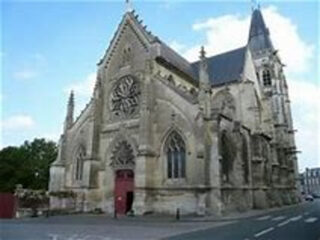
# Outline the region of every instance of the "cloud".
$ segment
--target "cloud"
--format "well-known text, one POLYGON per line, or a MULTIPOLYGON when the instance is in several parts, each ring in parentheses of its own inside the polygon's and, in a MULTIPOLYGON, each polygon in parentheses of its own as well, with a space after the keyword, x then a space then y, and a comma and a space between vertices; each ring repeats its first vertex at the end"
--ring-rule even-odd
POLYGON ((18 71, 13 74, 14 78, 20 80, 29 80, 34 78, 38 76, 40 74, 36 71, 31 69, 24 69, 19 71, 18 71))
MULTIPOLYGON (((248 34, 244 34, 249 30, 249 16, 245 17, 238 15, 226 15, 214 18, 210 18, 204 21, 196 23, 192 26, 193 30, 201 33, 202 31, 205 35, 205 41, 204 45, 208 56, 213 55, 230 50, 240 47, 244 46, 246 43, 248 34)), ((189 48, 184 54, 187 59, 191 61, 196 61, 199 57, 200 44, 189 48)))
MULTIPOLYGON (((301 170, 307 166, 311 167, 316 165, 320 166, 320 128, 319 124, 320 114, 320 87, 313 83, 312 79, 303 79, 304 74, 308 75, 309 67, 317 54, 315 52, 315 46, 305 41, 299 34, 297 25, 289 18, 281 14, 275 6, 270 6, 262 9, 265 22, 269 29, 272 40, 275 48, 279 50, 279 54, 283 62, 287 66, 285 70, 289 86, 289 92, 292 102, 292 110, 295 127, 298 131, 296 134, 296 142, 298 149, 302 151, 302 154, 298 156, 301 170)), ((192 62, 198 60, 199 54, 200 46, 204 45, 208 56, 214 55, 247 45, 251 16, 238 14, 232 15, 228 14, 199 21, 192 25, 192 30, 199 34, 203 34, 205 38, 205 42, 186 47, 186 44, 172 41, 171 47, 182 54, 185 58, 192 62)))
POLYGON ((178 52, 180 52, 186 49, 186 45, 180 43, 174 40, 173 41, 169 43, 169 46, 173 49, 178 52))
POLYGON ((298 148, 302 153, 299 158, 299 167, 301 171, 307 166, 320 166, 320 127, 319 123, 320 115, 320 98, 314 96, 320 96, 320 88, 318 85, 299 79, 290 81, 289 90, 290 97, 292 100, 292 107, 293 113, 294 127, 298 130, 296 134, 296 141, 298 148))
POLYGON ((75 94, 75 116, 77 116, 80 114, 81 110, 85 108, 85 106, 89 101, 90 97, 92 96, 95 83, 96 79, 96 72, 88 74, 83 80, 76 81, 72 84, 68 86, 63 90, 65 94, 70 94, 71 90, 73 90, 75 94))
POLYGON ((23 130, 27 130, 33 128, 35 125, 35 123, 32 117, 28 115, 16 115, 14 116, 8 117, 8 118, 3 120, 1 124, 1 128, 4 130, 12 131, 23 130))
MULTIPOLYGON (((314 46, 304 41, 300 36, 298 32, 297 27, 289 18, 280 14, 277 8, 273 6, 270 6, 262 9, 265 22, 269 29, 272 40, 276 49, 280 49, 280 55, 283 61, 287 66, 287 73, 289 74, 300 73, 308 70, 308 66, 314 55, 314 46)), ((244 16, 238 14, 234 15, 225 15, 209 19, 193 24, 192 29, 197 32, 205 34, 205 42, 202 44, 205 46, 208 56, 213 55, 240 47, 245 46, 247 43, 251 16, 249 15, 244 16)), ((194 61, 198 60, 200 44, 189 47, 188 50, 180 49, 177 50, 185 56, 190 61, 194 61)), ((176 45, 183 45, 185 44, 175 42, 176 45)))
POLYGON ((47 67, 47 60, 43 54, 39 53, 33 53, 35 54, 28 55, 24 61, 18 68, 19 69, 14 72, 13 71, 13 76, 15 79, 22 80, 30 80, 38 77, 45 72, 45 71, 47 67))
POLYGON ((95 72, 87 75, 83 80, 77 81, 74 83, 68 86, 64 89, 64 92, 68 94, 73 90, 74 91, 76 96, 79 97, 91 97, 94 87, 96 78, 96 74, 95 72))
POLYGON ((269 26, 271 36, 275 47, 280 50, 280 55, 285 64, 288 66, 287 73, 298 73, 307 71, 309 64, 312 59, 314 52, 314 46, 306 42, 302 39, 298 33, 296 25, 288 18, 281 15, 275 7, 269 7, 263 11, 266 21, 267 26, 269 26))

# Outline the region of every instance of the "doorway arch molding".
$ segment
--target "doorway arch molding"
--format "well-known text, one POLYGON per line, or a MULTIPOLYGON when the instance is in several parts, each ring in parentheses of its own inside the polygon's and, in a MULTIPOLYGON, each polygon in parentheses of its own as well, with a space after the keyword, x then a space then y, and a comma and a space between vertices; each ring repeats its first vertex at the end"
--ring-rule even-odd
POLYGON ((120 134, 113 139, 108 148, 106 152, 106 162, 107 166, 112 168, 114 171, 122 169, 129 169, 134 170, 136 164, 136 160, 138 153, 136 140, 126 135, 120 134))

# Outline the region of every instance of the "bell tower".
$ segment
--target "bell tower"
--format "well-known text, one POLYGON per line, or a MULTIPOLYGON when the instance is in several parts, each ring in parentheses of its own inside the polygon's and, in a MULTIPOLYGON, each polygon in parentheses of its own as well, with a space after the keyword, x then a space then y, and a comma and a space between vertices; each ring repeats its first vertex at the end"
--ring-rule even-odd
MULTIPOLYGON (((271 39, 269 30, 266 25, 259 5, 257 3, 253 8, 248 40, 248 46, 252 55, 258 81, 263 93, 263 101, 265 106, 269 109, 270 115, 265 120, 267 127, 265 131, 272 137, 271 146, 273 150, 273 155, 277 157, 277 162, 272 163, 272 167, 273 171, 272 175, 276 185, 290 185, 292 190, 297 190, 298 178, 298 174, 296 150, 290 104, 287 81, 284 72, 284 65, 281 60, 277 50, 275 49, 271 39)), ((295 201, 296 197, 292 196, 290 201, 295 201)), ((295 191, 291 191, 292 195, 296 195, 295 191)), ((284 198, 289 199, 290 197, 287 196, 284 198)))

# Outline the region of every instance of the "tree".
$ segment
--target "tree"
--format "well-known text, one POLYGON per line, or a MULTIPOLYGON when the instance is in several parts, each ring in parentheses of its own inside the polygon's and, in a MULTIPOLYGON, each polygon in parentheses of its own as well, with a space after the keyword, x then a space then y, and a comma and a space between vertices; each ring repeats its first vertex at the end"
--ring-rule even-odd
POLYGON ((22 184, 23 188, 38 189, 47 189, 48 187, 50 164, 56 159, 57 153, 57 146, 55 142, 47 141, 44 139, 35 139, 31 142, 25 140, 24 144, 18 147, 6 147, 0 151, 0 192, 13 192, 15 188, 16 184, 22 184))

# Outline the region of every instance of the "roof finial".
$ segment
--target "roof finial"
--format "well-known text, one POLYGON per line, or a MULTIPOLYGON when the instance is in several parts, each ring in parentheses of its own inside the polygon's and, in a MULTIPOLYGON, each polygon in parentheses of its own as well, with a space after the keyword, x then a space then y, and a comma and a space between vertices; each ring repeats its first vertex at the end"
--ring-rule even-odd
POLYGON ((206 55, 205 57, 206 53, 204 47, 205 46, 201 46, 200 55, 200 59, 202 59, 200 60, 205 59, 206 55))
POLYGON ((253 12, 255 9, 260 9, 260 2, 259 4, 258 0, 251 0, 251 7, 253 12))
POLYGON ((69 99, 69 104, 73 104, 74 102, 74 91, 73 88, 70 92, 69 99))
POLYGON ((68 100, 67 111, 65 122, 65 127, 64 125, 65 130, 64 128, 65 131, 71 127, 73 123, 74 107, 74 92, 75 91, 71 90, 70 95, 68 100))
POLYGON ((132 10, 132 5, 130 1, 131 0, 126 0, 126 12, 131 12, 132 10))

